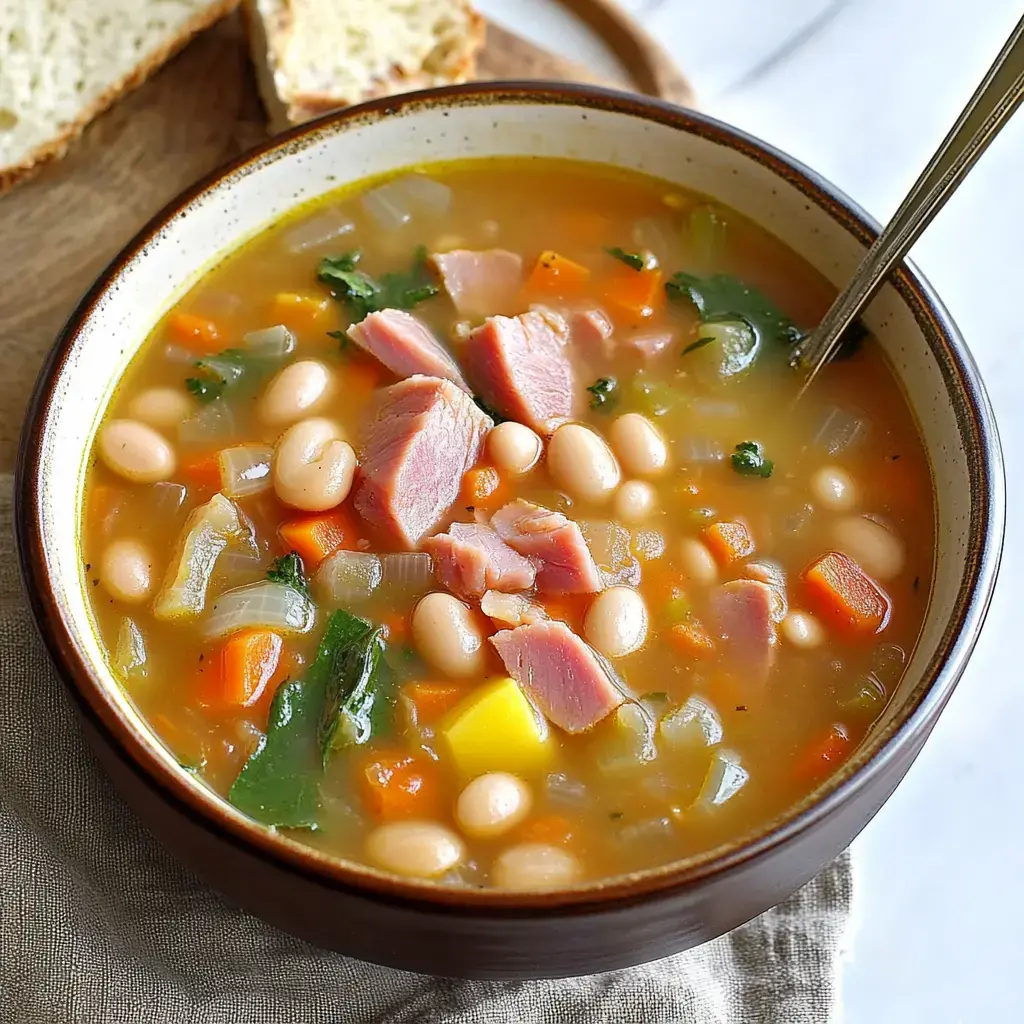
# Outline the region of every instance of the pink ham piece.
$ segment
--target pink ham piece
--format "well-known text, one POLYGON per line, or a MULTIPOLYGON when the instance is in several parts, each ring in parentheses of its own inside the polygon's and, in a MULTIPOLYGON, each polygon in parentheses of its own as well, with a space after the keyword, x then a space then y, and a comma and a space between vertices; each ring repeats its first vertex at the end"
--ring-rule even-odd
POLYGON ((490 317, 469 336, 464 356, 467 375, 474 388, 488 405, 507 417, 521 422, 548 436, 562 423, 571 418, 574 392, 574 376, 565 348, 565 336, 556 330, 550 319, 540 313, 531 311, 512 318, 501 316, 490 317))
POLYGON ((430 538, 423 543, 423 549, 434 557, 438 579, 447 589, 464 598, 475 599, 482 597, 486 591, 493 590, 511 593, 532 588, 537 573, 532 563, 505 543, 491 527, 479 524, 454 523, 447 532, 430 538))
POLYGON ((645 361, 655 358, 667 350, 674 340, 674 335, 672 331, 664 330, 650 330, 636 333, 624 340, 623 344, 640 354, 645 361))
POLYGON ((595 652, 562 621, 542 621, 495 633, 490 639, 509 673, 543 714, 554 724, 570 734, 582 733, 591 728, 624 702, 625 696, 595 652))
POLYGON ((460 315, 481 315, 512 307, 518 299, 522 281, 522 258, 517 254, 501 249, 478 251, 459 249, 442 254, 433 254, 430 259, 460 315))
POLYGON ((579 311, 573 314, 571 325, 571 337, 573 344, 586 353, 595 355, 608 356, 613 353, 612 336, 614 329, 612 322, 600 309, 595 308, 579 311))
POLYGON ((415 376, 383 389, 363 441, 354 501, 357 512, 399 546, 411 549, 434 527, 459 496, 463 474, 476 463, 492 421, 482 413, 470 397, 449 381, 427 376, 415 376))
POLYGON ((715 631, 723 643, 723 648, 729 660, 751 680, 762 683, 766 680, 774 660, 777 638, 773 614, 776 608, 777 596, 769 584, 757 580, 739 579, 720 585, 712 596, 711 603, 715 631))
POLYGON ((578 525, 560 513, 520 499, 500 508, 492 517, 490 525, 509 546, 534 561, 537 566, 536 587, 539 592, 554 594, 593 593, 603 589, 603 579, 578 525))
POLYGON ((428 327, 407 311, 396 309, 387 309, 368 314, 362 321, 348 329, 348 335, 355 343, 372 355, 396 375, 405 378, 418 374, 450 380, 465 392, 470 391, 458 366, 428 327))

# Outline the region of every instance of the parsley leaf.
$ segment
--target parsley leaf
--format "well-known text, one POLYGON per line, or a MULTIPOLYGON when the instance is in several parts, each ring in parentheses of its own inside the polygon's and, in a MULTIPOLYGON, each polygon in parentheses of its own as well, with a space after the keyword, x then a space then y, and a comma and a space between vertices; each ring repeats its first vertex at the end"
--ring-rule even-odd
POLYGON ((206 403, 222 397, 225 390, 237 384, 254 371, 261 371, 270 365, 271 360, 264 356, 260 356, 242 349, 227 349, 217 354, 204 357, 196 361, 195 365, 200 372, 200 376, 186 378, 185 383, 188 390, 201 402, 206 403))
POLYGON ((606 412, 610 411, 618 402, 618 385, 616 379, 612 377, 601 377, 585 389, 591 394, 590 408, 606 412))
POLYGON ((686 355, 694 351, 698 350, 706 345, 713 343, 716 339, 710 336, 706 336, 697 339, 697 340, 687 345, 683 350, 682 355, 686 355))
POLYGON ((344 353, 352 344, 352 340, 347 331, 343 330, 333 330, 326 332, 327 336, 338 341, 340 350, 344 353))
POLYGON ((271 566, 267 573, 267 580, 291 587, 307 597, 309 593, 308 584, 305 577, 304 564, 302 558, 295 550, 276 559, 271 566))
POLYGON ((431 279, 427 264, 427 250, 422 246, 416 250, 412 268, 408 271, 400 271, 383 274, 379 281, 357 268, 361 255, 361 250, 354 250, 335 257, 326 257, 321 260, 317 273, 318 279, 330 287, 335 298, 344 302, 353 320, 360 321, 369 313, 387 308, 409 309, 439 293, 439 289, 431 279))
POLYGON ((770 460, 765 458, 763 449, 759 442, 745 441, 737 444, 734 452, 730 456, 733 470, 739 474, 767 478, 771 476, 775 464, 770 460))
POLYGON ((185 380, 186 389, 200 402, 207 403, 219 398, 222 394, 226 385, 225 381, 221 379, 190 377, 185 380))
POLYGON ((604 251, 610 256, 624 263, 636 271, 643 271, 647 265, 647 257, 642 253, 631 253, 624 250, 620 247, 606 247, 604 251))

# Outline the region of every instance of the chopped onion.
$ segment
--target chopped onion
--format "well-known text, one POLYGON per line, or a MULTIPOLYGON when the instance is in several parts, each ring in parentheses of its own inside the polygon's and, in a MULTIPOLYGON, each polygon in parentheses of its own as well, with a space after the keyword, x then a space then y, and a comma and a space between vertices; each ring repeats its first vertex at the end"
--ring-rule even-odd
POLYGON ((259 552, 253 548, 230 546, 223 551, 218 560, 216 568, 216 577, 222 584, 233 580, 237 585, 242 582, 241 577, 247 576, 251 578, 253 574, 258 572, 261 576, 265 575, 263 568, 263 560, 259 552))
POLYGON ((273 630, 284 633, 297 634, 309 632, 313 627, 316 615, 315 608, 309 598, 293 587, 268 580, 264 580, 223 593, 216 599, 204 628, 204 635, 210 638, 224 636, 242 629, 256 628, 273 630))
POLYGON ((114 671, 121 682, 126 682, 132 679, 145 678, 148 673, 145 637, 137 624, 128 616, 122 620, 118 633, 113 664, 114 671))
POLYGON ((236 429, 234 416, 229 405, 225 401, 218 399, 204 406, 195 414, 182 422, 179 426, 179 439, 183 444, 192 445, 209 444, 210 440, 234 434, 236 429))
POLYGON ((244 348, 255 356, 262 358, 282 358, 294 351, 296 344, 296 338, 289 329, 281 324, 244 334, 242 338, 244 348))
POLYGON ((187 499, 187 489, 184 485, 165 481, 161 481, 152 485, 151 493, 151 513, 155 521, 166 522, 175 520, 178 516, 187 499))
POLYGON ((383 572, 380 558, 373 554, 342 549, 327 558, 321 565, 315 576, 318 594, 323 603, 332 608, 342 607, 348 604, 367 600, 381 583, 383 572))
POLYGON ((722 741, 723 731, 721 722, 715 710, 709 703, 699 696, 691 695, 681 706, 670 712, 662 719, 659 728, 660 733, 665 742, 676 749, 693 749, 704 748, 716 745, 722 741))
POLYGON ((853 411, 831 406, 824 411, 821 422, 814 435, 813 444, 817 447, 824 450, 831 456, 837 455, 855 446, 864 439, 868 432, 868 423, 853 411))
POLYGON ((725 455, 720 442, 707 436, 689 434, 679 445, 679 453, 682 462, 693 465, 704 465, 722 461, 725 455))
POLYGON ((630 531, 619 524, 605 520, 581 520, 578 524, 606 586, 625 584, 638 587, 641 577, 640 564, 630 551, 630 531))
POLYGON ((754 331, 745 323, 740 321, 717 321, 703 323, 699 329, 699 337, 712 337, 713 343, 704 346, 692 354, 701 358, 694 363, 701 368, 707 368, 713 364, 714 376, 718 378, 730 378, 738 376, 750 368, 757 356, 760 346, 754 331))
POLYGON ((737 794, 749 779, 749 774, 741 765, 739 755, 729 750, 718 750, 715 755, 706 775, 695 804, 709 810, 725 803, 737 794))
POLYGON ((545 786, 548 804, 564 806, 583 806, 589 803, 589 795, 586 785, 581 781, 569 778, 564 772, 548 773, 545 786))
POLYGON ((435 584, 433 557, 426 553, 393 553, 380 556, 381 572, 381 585, 392 591, 399 591, 404 594, 417 595, 424 593, 435 584))
POLYGON ((238 446, 221 450, 217 455, 223 492, 230 498, 240 498, 260 493, 271 487, 270 465, 273 454, 273 448, 269 446, 238 446))
POLYGON ((621 843, 630 845, 641 844, 645 846, 655 843, 663 842, 672 838, 675 830, 674 822, 668 817, 658 817, 644 820, 626 825, 619 829, 616 838, 621 843))
POLYGON ((632 231, 632 241, 634 246, 641 250, 646 249, 653 253, 662 264, 669 263, 677 255, 679 248, 679 241, 675 234, 664 221, 652 218, 644 218, 635 224, 632 231))
POLYGON ((717 207, 705 204, 694 209, 689 219, 690 239, 688 249, 693 259, 702 267, 708 267, 719 263, 726 243, 726 223, 717 207))
POLYGON ((419 173, 409 175, 399 179, 392 183, 395 188, 405 192, 412 200, 416 204, 433 213, 440 214, 447 213, 451 206, 453 194, 451 188, 424 175, 419 173))
POLYGON ((602 746, 596 758, 597 767, 605 774, 615 774, 625 771, 630 771, 658 756, 653 740, 653 720, 645 708, 638 702, 628 702, 619 706, 612 719, 613 734, 602 746))
POLYGON ((207 590, 218 558, 230 542, 241 542, 251 535, 251 526, 234 503, 218 492, 206 504, 196 507, 187 520, 167 577, 154 605, 154 617, 164 620, 197 616, 205 607, 207 590))
POLYGON ((306 221, 287 232, 283 238, 284 245, 291 254, 298 254, 325 245, 354 231, 355 225, 352 219, 336 208, 332 208, 306 221))
POLYGON ((692 400, 689 408, 702 419, 715 418, 729 419, 738 418, 741 414, 741 408, 738 402, 703 397, 699 397, 692 400))
POLYGON ((451 189, 422 175, 415 174, 403 177, 387 183, 364 194, 361 200, 364 211, 384 230, 397 230, 409 223, 414 213, 419 212, 437 215, 445 214, 451 205, 452 195, 451 189))

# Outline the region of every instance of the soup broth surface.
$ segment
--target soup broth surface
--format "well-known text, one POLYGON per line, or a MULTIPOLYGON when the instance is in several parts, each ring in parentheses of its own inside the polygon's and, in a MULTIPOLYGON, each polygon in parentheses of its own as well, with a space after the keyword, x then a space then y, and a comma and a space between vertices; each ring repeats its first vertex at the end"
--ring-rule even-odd
POLYGON ((728 208, 655 179, 568 161, 484 161, 439 165, 342 190, 266 230, 204 275, 152 332, 105 413, 85 491, 81 547, 96 626, 119 682, 178 761, 252 817, 332 854, 412 877, 471 887, 546 888, 590 881, 701 853, 762 828, 818 786, 852 754, 893 693, 922 627, 932 578, 934 509, 930 471, 912 414, 874 338, 857 334, 804 398, 788 361, 794 341, 826 312, 835 288, 776 239, 728 208), (518 501, 555 515, 498 530, 518 501), (369 342, 358 322, 401 309, 369 342), (427 404, 414 415, 394 397, 412 385, 427 404), (390 500, 396 509, 401 530, 377 513, 390 500), (388 484, 380 464, 401 466, 388 484))

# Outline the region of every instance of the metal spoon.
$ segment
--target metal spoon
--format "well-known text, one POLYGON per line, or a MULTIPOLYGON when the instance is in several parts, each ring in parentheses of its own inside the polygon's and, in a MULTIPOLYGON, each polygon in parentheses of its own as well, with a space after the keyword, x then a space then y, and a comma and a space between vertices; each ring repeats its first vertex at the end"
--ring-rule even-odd
POLYGON ((801 396, 838 347, 843 332, 868 304, 889 272, 905 255, 1024 99, 1024 22, 1022 18, 962 113, 889 223, 869 249, 849 284, 835 301, 819 325, 796 348, 792 363, 807 370, 801 396))

